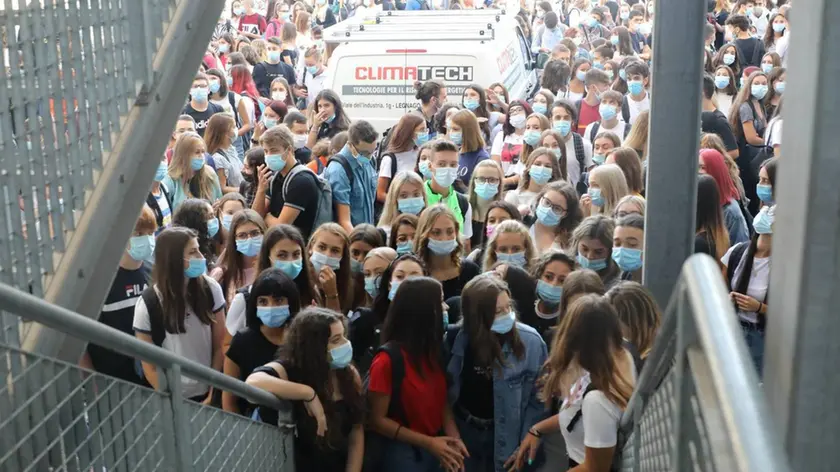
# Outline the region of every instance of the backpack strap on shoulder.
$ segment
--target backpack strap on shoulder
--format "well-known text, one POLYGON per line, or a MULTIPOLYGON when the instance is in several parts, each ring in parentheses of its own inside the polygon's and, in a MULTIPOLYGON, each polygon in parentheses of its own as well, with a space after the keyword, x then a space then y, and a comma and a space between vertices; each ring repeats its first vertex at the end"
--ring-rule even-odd
POLYGON ((282 188, 282 195, 285 202, 287 195, 288 187, 293 178, 302 172, 309 171, 308 167, 301 165, 295 165, 286 176, 282 188))
POLYGON ((156 346, 162 346, 166 334, 163 322, 163 311, 158 294, 152 285, 144 289, 141 296, 146 306, 149 317, 151 335, 153 342, 156 346))
POLYGON ((576 425, 582 418, 583 414, 582 415, 583 402, 587 394, 595 390, 594 385, 590 382, 585 389, 581 398, 581 408, 575 414, 572 418, 567 426, 567 431, 571 433, 576 425))
POLYGON ((591 128, 589 138, 590 142, 594 147, 594 142, 597 136, 600 129, 600 122, 595 122, 593 123, 593 127, 591 128))
POLYGON ((401 401, 401 393, 402 383, 405 377, 405 368, 404 359, 401 348, 395 343, 389 342, 382 345, 377 349, 376 353, 383 352, 389 356, 391 363, 391 400, 389 404, 387 416, 406 424, 408 423, 401 401))
MULTIPOLYGON (((455 192, 461 214, 463 218, 466 218, 466 214, 469 207, 469 201, 466 195, 456 191, 455 192)), ((470 222, 465 221, 464 224, 468 224, 470 222)))
POLYGON ((741 260, 747 249, 749 244, 748 242, 743 242, 738 244, 733 248, 728 261, 727 268, 727 279, 730 289, 734 289, 732 287, 735 269, 739 265, 741 260))
POLYGON ((334 156, 330 157, 327 163, 327 167, 332 162, 338 162, 343 168, 348 178, 351 188, 354 183, 354 178, 352 170, 348 161, 343 155, 339 154, 335 154, 334 156))

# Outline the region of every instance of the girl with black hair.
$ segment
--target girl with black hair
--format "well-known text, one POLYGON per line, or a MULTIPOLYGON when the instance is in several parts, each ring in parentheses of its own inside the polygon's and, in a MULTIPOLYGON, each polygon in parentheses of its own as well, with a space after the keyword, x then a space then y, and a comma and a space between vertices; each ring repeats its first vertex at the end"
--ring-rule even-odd
POLYGON ((575 270, 575 261, 564 253, 556 250, 552 250, 547 252, 535 262, 532 268, 532 275, 536 281, 534 311, 535 316, 533 320, 522 320, 536 329, 546 342, 550 343, 551 339, 548 334, 558 323, 559 319, 561 302, 564 294, 564 283, 567 276, 575 270))
POLYGON ((517 321, 508 285, 493 274, 483 274, 470 281, 461 294, 462 323, 459 329, 447 333, 447 337, 454 336, 447 372, 452 380, 448 396, 454 400, 453 413, 469 454, 464 460, 465 470, 487 472, 508 469, 506 462, 514 454, 520 440, 527 431, 544 417, 545 408, 537 398, 536 379, 548 355, 546 345, 535 329, 517 321))
POLYGON ((376 295, 370 308, 361 307, 351 315, 350 324, 350 338, 354 348, 354 361, 362 373, 366 373, 373 358, 373 354, 379 346, 381 338, 380 333, 393 298, 400 283, 408 278, 423 276, 428 276, 428 272, 422 261, 412 254, 406 254, 396 258, 389 265, 376 279, 376 295))
POLYGON ((351 275, 353 283, 352 298, 352 302, 351 307, 357 307, 365 304, 368 297, 365 289, 364 270, 365 259, 370 251, 374 249, 385 245, 384 236, 384 232, 369 224, 359 224, 354 228, 349 237, 349 246, 351 269, 351 275))
MULTIPOLYGON (((156 237, 155 260, 152 275, 153 286, 138 300, 134 310, 133 328, 138 339, 161 347, 194 362, 221 371, 223 363, 224 312, 225 306, 224 295, 218 283, 206 275, 206 259, 199 250, 198 235, 190 228, 174 227, 165 230, 156 237), (151 306, 147 304, 147 299, 156 301, 151 306)), ((182 375, 180 393, 191 400, 208 404, 212 397, 209 386, 182 375)), ((158 370, 155 365, 142 361, 142 368, 146 379, 152 387, 159 388, 158 370)))
MULTIPOLYGON (((321 471, 326 472, 361 471, 364 452, 364 404, 361 378, 352 364, 352 347, 346 336, 346 329, 342 315, 323 308, 310 307, 297 315, 291 324, 284 343, 284 349, 279 359, 256 369, 247 379, 248 384, 273 394, 279 398, 293 402, 293 417, 297 430, 295 437, 295 470, 299 472, 321 471)), ((265 423, 277 424, 276 414, 260 408, 260 416, 265 423)))
POLYGON ((523 139, 527 117, 532 114, 531 106, 523 100, 513 100, 509 106, 507 118, 502 127, 502 131, 496 135, 493 141, 490 153, 492 159, 500 164, 507 177, 504 184, 505 187, 513 186, 518 182, 519 176, 514 174, 511 168, 519 162, 524 143, 523 139))
POLYGON ((756 192, 763 206, 772 205, 775 200, 775 187, 778 158, 773 158, 763 162, 758 173, 759 181, 756 188, 756 192))
POLYGON ((210 269, 214 268, 218 254, 217 249, 221 244, 220 223, 214 214, 212 207, 207 201, 194 198, 188 198, 181 203, 173 214, 172 225, 188 228, 196 232, 200 251, 204 256, 210 269))
POLYGON ((755 234, 750 241, 737 244, 730 248, 720 260, 724 267, 732 301, 735 305, 740 324, 745 336, 749 351, 760 377, 763 370, 763 364, 768 293, 771 268, 772 235, 776 209, 775 205, 762 207, 753 223, 755 234))
MULTIPOLYGON (((253 370, 275 359, 277 351, 284 341, 285 334, 290 323, 301 309, 300 296, 294 281, 278 269, 265 269, 253 284, 247 303, 245 318, 247 329, 234 335, 224 361, 224 373, 244 382, 253 370)), ((247 402, 226 391, 222 391, 222 405, 225 411, 237 413, 246 413, 247 402)))
POLYGON ((374 358, 370 369, 368 399, 370 404, 369 425, 373 431, 390 440, 385 449, 381 470, 411 472, 430 472, 442 469, 449 471, 464 470, 465 459, 469 454, 462 441, 447 400, 447 381, 442 349, 446 318, 441 283, 428 277, 415 277, 400 281, 384 323, 382 331, 382 344, 389 347, 389 351, 379 352, 374 358), (392 378, 394 354, 402 358, 403 380, 396 386, 399 390, 399 398, 391 398, 395 387, 392 378), (388 412, 400 407, 401 418, 390 417, 388 412), (391 402, 399 402, 397 407, 390 407, 391 402))

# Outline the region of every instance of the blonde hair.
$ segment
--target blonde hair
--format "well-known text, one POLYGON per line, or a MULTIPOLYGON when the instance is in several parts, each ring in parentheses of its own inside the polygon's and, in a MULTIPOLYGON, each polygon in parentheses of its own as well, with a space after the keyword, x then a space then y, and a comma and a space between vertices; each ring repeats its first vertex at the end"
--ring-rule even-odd
POLYGON ((612 213, 613 218, 618 218, 618 209, 623 205, 628 203, 636 205, 641 211, 641 214, 644 218, 646 211, 646 201, 644 198, 637 195, 630 194, 623 197, 617 202, 612 213))
MULTIPOLYGON (((461 256, 463 252, 463 246, 460 236, 460 225, 455 216, 449 208, 442 204, 437 204, 425 209, 420 216, 414 240, 413 251, 421 261, 428 266, 431 254, 427 247, 430 233, 435 223, 439 217, 445 217, 451 220, 455 228, 457 247, 450 255, 453 264, 460 270, 461 260, 461 256)), ((464 222, 468 224, 471 222, 464 222)))
POLYGON ((511 219, 512 220, 506 220, 496 226, 495 230, 486 245, 482 267, 483 272, 491 270, 497 261, 496 253, 497 245, 497 240, 501 234, 520 234, 523 238, 523 243, 526 261, 522 269, 528 272, 531 270, 531 263, 538 254, 528 228, 519 221, 511 219))
POLYGON ((472 211, 474 216, 479 216, 483 219, 484 215, 477 215, 476 212, 479 211, 480 206, 478 203, 478 198, 474 190, 476 177, 479 169, 486 168, 491 168, 496 172, 499 179, 499 190, 489 202, 500 200, 503 194, 503 187, 504 173, 499 163, 491 159, 485 159, 477 164, 473 170, 470 180, 467 193, 472 211))
POLYGON ((178 139, 173 150, 173 156, 168 168, 169 177, 182 185, 184 193, 189 197, 198 198, 210 201, 214 201, 213 190, 215 173, 206 163, 199 171, 191 171, 191 161, 199 147, 206 149, 205 143, 202 137, 193 132, 185 132, 178 139), (190 188, 190 181, 197 176, 199 195, 192 195, 190 188))
POLYGON ((593 169, 591 173, 591 178, 600 186, 605 205, 601 209, 601 214, 612 215, 616 205, 619 200, 630 193, 624 174, 620 167, 615 164, 604 164, 593 169))
POLYGON ((394 178, 390 184, 386 197, 382 213, 377 226, 384 227, 390 227, 396 217, 401 214, 398 208, 399 193, 402 187, 406 183, 417 185, 424 201, 424 208, 427 203, 423 180, 419 175, 412 171, 400 171, 394 178))
POLYGON ((648 148, 649 116, 649 110, 645 110, 640 112, 629 133, 624 141, 623 146, 631 148, 639 152, 640 159, 644 162, 647 157, 648 148))
POLYGON ((527 160, 526 166, 522 173, 518 187, 521 190, 527 190, 531 180, 529 171, 536 159, 542 156, 547 156, 552 170, 552 175, 549 181, 545 185, 558 180, 562 180, 562 174, 559 163, 552 150, 546 147, 538 147, 531 152, 527 160))
POLYGON ((268 44, 265 40, 261 39, 253 39, 250 44, 259 59, 260 62, 265 62, 267 59, 267 44, 268 44))
POLYGON ((636 347, 642 359, 646 358, 652 349, 661 320, 661 313, 659 307, 647 289, 637 282, 627 281, 622 281, 607 292, 605 296, 615 309, 619 318, 622 323, 626 338, 636 347))
POLYGON ((469 110, 464 109, 455 113, 451 119, 453 124, 457 125, 461 128, 463 140, 461 146, 462 152, 472 152, 477 151, 485 146, 484 139, 477 118, 473 112, 469 110))

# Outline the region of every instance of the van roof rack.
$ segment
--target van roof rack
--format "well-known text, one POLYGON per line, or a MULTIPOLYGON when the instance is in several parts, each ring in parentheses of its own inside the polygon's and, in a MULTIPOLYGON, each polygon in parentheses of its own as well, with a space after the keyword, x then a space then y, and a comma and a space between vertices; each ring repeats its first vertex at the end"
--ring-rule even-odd
MULTIPOLYGON (((419 22, 415 23, 395 24, 391 23, 371 24, 357 24, 337 25, 328 32, 334 36, 336 33, 357 32, 391 32, 398 33, 410 31, 421 31, 426 33, 430 33, 428 22, 419 22)), ((493 30, 495 26, 491 23, 477 23, 473 24, 456 24, 448 25, 446 31, 440 33, 447 35, 452 32, 475 31, 478 29, 493 30)))
MULTIPOLYGON (((342 43, 358 41, 394 41, 419 39, 418 34, 428 34, 428 30, 404 30, 402 35, 400 31, 388 30, 384 31, 375 28, 355 31, 345 30, 324 31, 323 40, 328 43, 342 43)), ((462 30, 446 31, 439 34, 423 37, 423 41, 492 41, 495 37, 495 30, 482 28, 469 28, 462 30)))
POLYGON ((412 11, 396 10, 376 12, 375 16, 380 17, 391 17, 396 18, 400 17, 407 18, 422 16, 440 16, 453 17, 462 19, 472 17, 501 16, 506 15, 506 9, 477 9, 475 10, 416 10, 412 11))
POLYGON ((374 23, 379 24, 383 23, 426 22, 428 25, 428 20, 443 21, 451 20, 452 22, 465 23, 480 21, 492 21, 496 23, 500 22, 502 17, 505 16, 504 10, 495 10, 457 11, 464 14, 455 15, 451 14, 456 10, 422 10, 409 12, 401 11, 396 11, 378 12, 374 14, 364 16, 353 22, 369 24, 374 23))

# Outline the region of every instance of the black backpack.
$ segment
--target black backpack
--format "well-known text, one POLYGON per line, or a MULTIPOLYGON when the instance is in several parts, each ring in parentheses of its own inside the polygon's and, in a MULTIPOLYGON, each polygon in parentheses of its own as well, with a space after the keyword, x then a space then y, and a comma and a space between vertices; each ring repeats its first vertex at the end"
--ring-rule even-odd
POLYGON ((331 162, 338 162, 343 168, 348 178, 350 187, 352 188, 354 181, 354 176, 350 164, 347 160, 346 157, 341 154, 336 154, 329 158, 326 167, 328 167, 331 162))
MULTIPOLYGON (((166 333, 163 321, 163 309, 156 290, 150 285, 143 291, 141 296, 146 306, 149 316, 151 336, 155 345, 160 347, 165 339, 166 333)), ((209 300, 213 301, 213 292, 206 283, 203 287, 206 296, 209 300)))
MULTIPOLYGON (((583 174, 586 170, 585 163, 585 150, 582 136, 575 132, 572 132, 572 135, 575 153, 575 157, 579 165, 580 175, 583 176, 583 174)), ((581 179, 579 183, 583 180, 581 179)))
MULTIPOLYGON (((405 374, 405 366, 401 348, 395 343, 389 342, 379 346, 374 355, 384 351, 391 359, 391 396, 387 414, 388 418, 395 420, 404 425, 408 424, 401 400, 401 389, 405 374)), ((362 472, 387 472, 382 462, 387 448, 393 438, 387 438, 367 428, 365 435, 364 445, 365 449, 362 472)), ((365 376, 363 384, 363 390, 367 396, 370 378, 368 372, 365 376)), ((415 454, 419 459, 420 451, 415 448, 415 454)))

